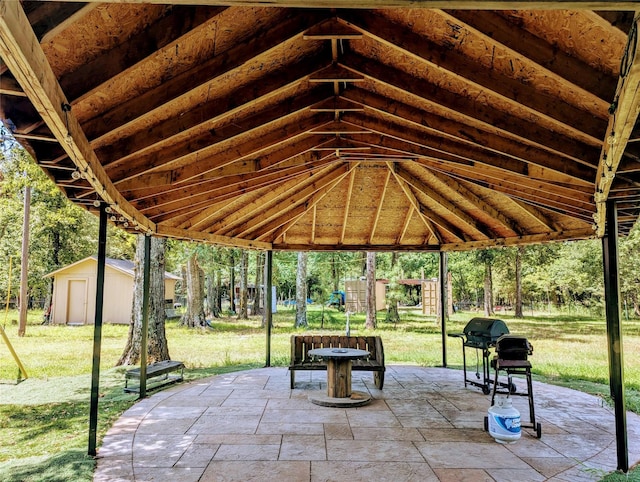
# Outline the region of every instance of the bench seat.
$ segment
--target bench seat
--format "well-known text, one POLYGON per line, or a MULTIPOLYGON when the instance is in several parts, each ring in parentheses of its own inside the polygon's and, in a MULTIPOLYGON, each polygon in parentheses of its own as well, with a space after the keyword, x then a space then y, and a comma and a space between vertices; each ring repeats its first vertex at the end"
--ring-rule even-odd
POLYGON ((374 371, 374 381, 377 388, 382 390, 384 383, 384 374, 385 370, 383 344, 380 336, 347 336, 325 335, 291 335, 291 362, 289 367, 291 382, 291 389, 295 388, 295 372, 299 370, 327 370, 326 361, 309 355, 308 351, 319 348, 351 348, 365 350, 370 353, 368 358, 352 360, 352 371, 374 371))
MULTIPOLYGON (((170 360, 165 360, 147 365, 146 376, 146 380, 150 385, 147 389, 153 389, 171 383, 175 383, 183 380, 183 376, 184 366, 183 362, 170 360), (180 371, 179 375, 169 375, 170 373, 180 371)), ((141 369, 138 367, 126 371, 125 376, 125 392, 132 392, 139 393, 140 389, 140 385, 134 386, 129 386, 129 380, 136 380, 140 381, 141 375, 141 369)))

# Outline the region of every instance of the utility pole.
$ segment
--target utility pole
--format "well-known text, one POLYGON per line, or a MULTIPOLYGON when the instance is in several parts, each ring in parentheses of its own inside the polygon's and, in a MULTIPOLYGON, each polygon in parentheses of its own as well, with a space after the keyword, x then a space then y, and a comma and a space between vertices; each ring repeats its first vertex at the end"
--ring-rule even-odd
POLYGON ((24 214, 22 240, 21 269, 20 292, 19 299, 20 303, 18 336, 22 337, 26 333, 28 298, 28 264, 29 242, 29 226, 30 210, 31 186, 25 186, 24 203, 24 214))

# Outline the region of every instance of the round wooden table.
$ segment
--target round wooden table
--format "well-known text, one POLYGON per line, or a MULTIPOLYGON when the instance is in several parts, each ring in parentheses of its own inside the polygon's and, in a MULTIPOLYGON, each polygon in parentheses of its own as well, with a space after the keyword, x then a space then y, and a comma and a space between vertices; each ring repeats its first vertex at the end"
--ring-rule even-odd
POLYGON ((319 357, 327 361, 327 397, 310 397, 311 401, 319 405, 338 407, 359 406, 364 405, 370 402, 371 397, 368 393, 360 392, 353 392, 351 386, 352 360, 366 357, 370 355, 369 351, 349 348, 321 348, 308 351, 309 355, 319 357))

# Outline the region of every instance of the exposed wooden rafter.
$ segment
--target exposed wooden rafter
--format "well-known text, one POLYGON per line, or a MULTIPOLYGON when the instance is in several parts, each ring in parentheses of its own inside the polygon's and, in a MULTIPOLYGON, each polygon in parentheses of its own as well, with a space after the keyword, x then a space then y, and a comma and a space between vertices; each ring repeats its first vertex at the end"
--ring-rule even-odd
POLYGON ((626 37, 637 38, 631 2, 562 2, 448 1, 336 3, 330 2, 222 2, 205 0, 165 2, 24 2, 0 2, 0 57, 0 114, 4 123, 68 197, 91 210, 95 199, 105 199, 114 211, 115 223, 128 230, 256 249, 454 250, 595 236, 603 234, 602 203, 607 197, 618 202, 621 232, 627 233, 640 213, 640 159, 637 86, 640 75, 634 40, 624 53, 626 37))
POLYGON ((0 7, 0 55, 6 63, 20 85, 60 144, 64 148, 79 170, 84 174, 103 201, 115 206, 120 213, 135 222, 145 230, 155 231, 155 226, 137 211, 114 187, 91 148, 83 131, 72 112, 61 88, 41 48, 19 3, 15 2, 1 2, 0 7))
POLYGON ((600 158, 596 179, 596 189, 594 194, 597 210, 594 216, 595 230, 598 236, 604 236, 606 225, 605 219, 606 215, 605 203, 613 184, 615 176, 624 155, 625 149, 638 120, 640 112, 640 56, 638 52, 638 14, 640 10, 636 10, 636 15, 629 40, 626 48, 621 75, 613 102, 610 108, 610 117, 600 158))

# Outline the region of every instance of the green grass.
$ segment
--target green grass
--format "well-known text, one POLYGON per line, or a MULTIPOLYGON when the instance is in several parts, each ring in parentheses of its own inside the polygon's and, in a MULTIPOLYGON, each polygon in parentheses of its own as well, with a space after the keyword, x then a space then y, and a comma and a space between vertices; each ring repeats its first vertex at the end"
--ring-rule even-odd
MULTIPOLYGON (((94 468, 94 460, 86 456, 87 448, 90 379, 93 344, 93 326, 74 327, 41 325, 41 313, 32 312, 25 337, 17 337, 16 313, 10 312, 4 327, 30 378, 18 383, 19 370, 4 344, 0 341, 0 481, 91 481, 94 468)), ((609 391, 605 323, 603 319, 539 313, 519 321, 508 314, 500 313, 512 332, 526 336, 534 345, 533 363, 535 378, 607 397, 609 391)), ((211 329, 195 330, 182 327, 175 321, 167 322, 167 336, 172 359, 183 361, 187 367, 185 378, 195 379, 229 371, 259 367, 265 364, 266 337, 258 319, 238 321, 233 318, 215 319, 211 329)), ((442 363, 442 336, 435 317, 424 317, 418 311, 402 310, 400 322, 394 325, 380 320, 374 333, 384 337, 386 363, 436 366, 442 363)), ((135 402, 136 396, 123 393, 125 367, 113 368, 126 343, 128 326, 104 325, 102 336, 100 395, 98 438, 99 442, 119 415, 135 402)), ((346 315, 335 310, 325 310, 323 315, 318 306, 310 305, 308 315, 309 329, 293 330, 294 310, 280 308, 274 319, 271 344, 271 365, 284 366, 289 363, 291 334, 298 332, 344 332, 346 315)), ((625 369, 627 406, 640 414, 640 366, 629 356, 625 369)), ((625 353, 640 353, 640 319, 624 323, 625 353)), ((446 337, 448 366, 462 368, 462 352, 460 339, 446 337)), ((478 314, 456 313, 447 325, 447 332, 461 332, 469 318, 478 314)), ((364 315, 352 315, 350 319, 351 335, 364 334, 364 315)), ((607 475, 606 481, 639 480, 640 476, 634 472, 629 479, 617 479, 615 474, 607 475)), ((377 319, 384 320, 384 314, 380 313, 377 319)))

